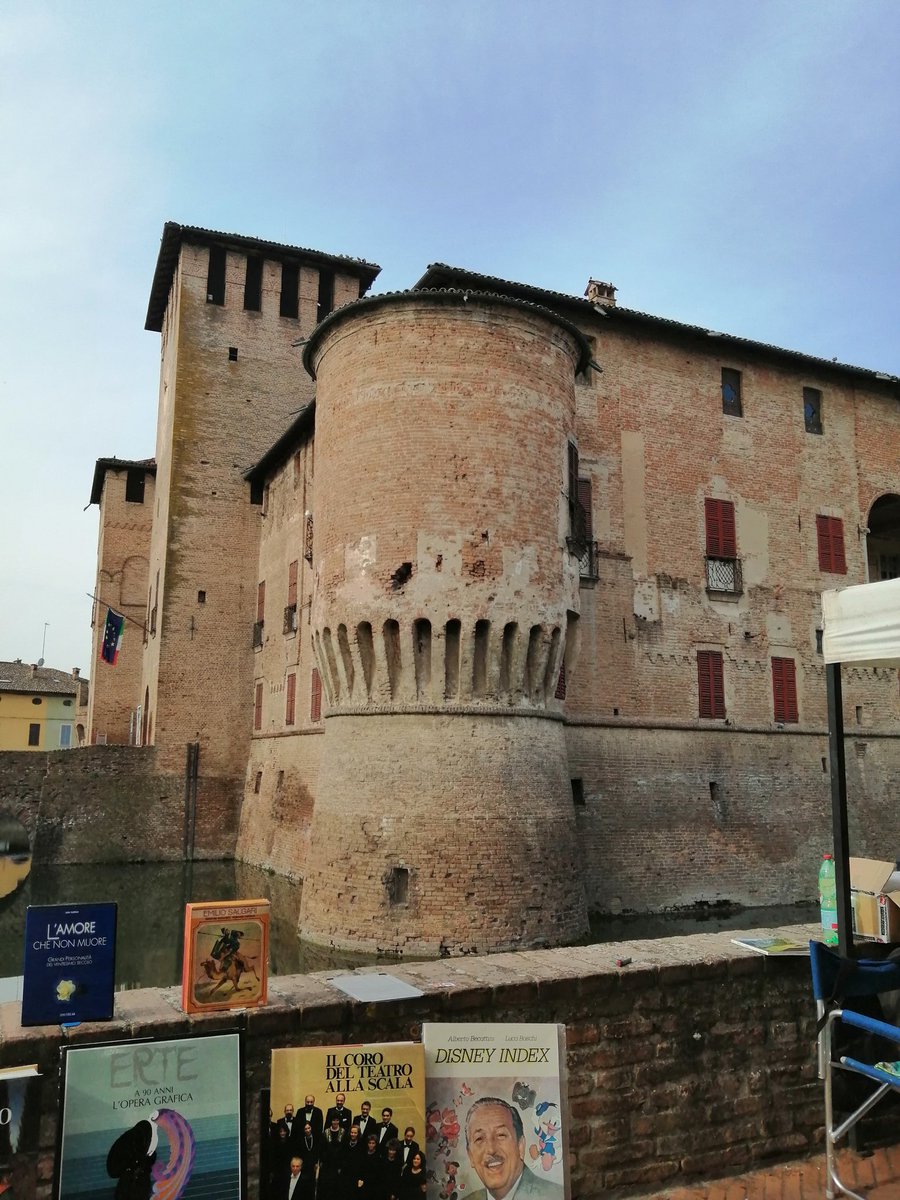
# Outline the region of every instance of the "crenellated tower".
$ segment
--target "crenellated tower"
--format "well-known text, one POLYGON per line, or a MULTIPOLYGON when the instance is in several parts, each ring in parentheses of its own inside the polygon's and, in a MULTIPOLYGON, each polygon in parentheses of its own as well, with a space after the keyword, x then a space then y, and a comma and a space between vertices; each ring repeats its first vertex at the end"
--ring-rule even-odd
POLYGON ((304 363, 317 382, 313 640, 326 700, 325 731, 300 926, 306 938, 347 947, 459 952, 566 942, 587 931, 586 905, 578 860, 560 696, 577 651, 579 568, 572 541, 569 473, 575 444, 575 374, 589 362, 589 347, 576 327, 548 310, 514 298, 449 290, 405 292, 360 300, 334 312, 318 325, 304 351, 304 363))

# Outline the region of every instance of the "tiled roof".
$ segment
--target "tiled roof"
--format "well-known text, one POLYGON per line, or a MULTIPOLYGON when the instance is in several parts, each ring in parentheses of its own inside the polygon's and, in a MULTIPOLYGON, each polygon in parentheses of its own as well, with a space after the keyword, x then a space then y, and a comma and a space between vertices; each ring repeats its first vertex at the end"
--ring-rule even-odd
POLYGON ((101 499, 106 470, 119 470, 131 468, 143 468, 155 476, 157 466, 155 458, 149 458, 142 460, 125 460, 113 457, 100 458, 96 461, 89 504, 99 504, 101 499))
POLYGON ((847 374, 872 382, 899 384, 900 377, 831 360, 674 320, 655 316, 615 305, 597 306, 582 298, 513 281, 509 281, 441 263, 429 264, 425 273, 413 287, 418 288, 452 287, 457 288, 468 286, 500 291, 550 307, 560 307, 584 314, 592 313, 622 326, 651 328, 674 335, 716 339, 724 347, 733 347, 832 372, 847 374))
POLYGON ((39 695, 59 694, 75 696, 86 681, 67 672, 45 667, 34 667, 30 664, 19 661, 13 662, 0 662, 0 692, 25 693, 39 695))
POLYGON ((333 265, 358 278, 367 289, 379 273, 381 268, 360 258, 332 254, 312 249, 287 245, 243 235, 226 233, 166 221, 164 228, 146 316, 145 329, 160 332, 170 288, 182 244, 203 245, 221 245, 244 252, 254 253, 280 261, 298 261, 313 265, 333 265))

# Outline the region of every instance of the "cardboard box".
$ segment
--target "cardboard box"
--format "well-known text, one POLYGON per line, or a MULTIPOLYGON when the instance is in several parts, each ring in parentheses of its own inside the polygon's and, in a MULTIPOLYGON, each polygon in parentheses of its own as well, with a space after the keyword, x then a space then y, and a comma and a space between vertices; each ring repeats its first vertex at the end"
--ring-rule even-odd
POLYGON ((849 861, 853 933, 858 937, 883 943, 900 943, 900 867, 897 862, 891 862, 850 857, 849 861))

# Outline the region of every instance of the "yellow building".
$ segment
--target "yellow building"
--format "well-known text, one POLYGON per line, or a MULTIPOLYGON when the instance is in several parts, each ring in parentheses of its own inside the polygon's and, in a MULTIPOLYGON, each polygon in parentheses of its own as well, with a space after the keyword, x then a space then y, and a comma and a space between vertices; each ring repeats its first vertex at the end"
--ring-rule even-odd
POLYGON ((84 740, 83 715, 88 682, 81 679, 77 668, 71 673, 24 663, 17 659, 13 662, 0 662, 0 751, 19 750, 52 750, 73 748, 84 740))

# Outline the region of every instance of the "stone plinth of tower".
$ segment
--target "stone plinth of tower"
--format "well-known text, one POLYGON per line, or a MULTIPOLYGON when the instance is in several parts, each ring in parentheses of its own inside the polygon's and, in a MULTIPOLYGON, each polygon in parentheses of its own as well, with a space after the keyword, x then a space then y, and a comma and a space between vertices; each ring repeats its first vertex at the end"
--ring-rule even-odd
POLYGON ((404 293, 362 300, 337 311, 318 326, 304 352, 306 368, 317 378, 313 640, 326 700, 325 732, 300 921, 303 937, 347 948, 453 953, 563 943, 587 930, 563 727, 562 681, 575 665, 579 603, 578 559, 570 550, 569 462, 575 423, 574 376, 590 355, 578 329, 546 310, 507 297, 444 291, 404 293))

